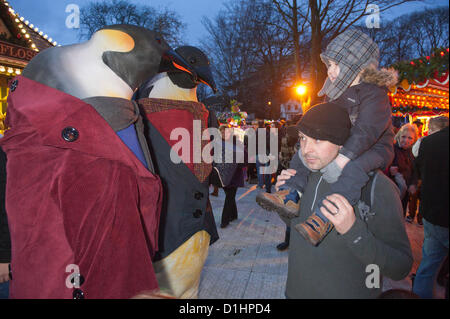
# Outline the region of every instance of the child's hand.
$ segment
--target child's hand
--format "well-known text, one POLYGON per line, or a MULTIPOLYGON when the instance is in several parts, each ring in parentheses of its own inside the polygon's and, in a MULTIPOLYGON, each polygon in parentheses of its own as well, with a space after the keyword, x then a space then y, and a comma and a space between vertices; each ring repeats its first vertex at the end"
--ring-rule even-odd
POLYGON ((276 191, 278 191, 280 186, 284 185, 286 180, 290 179, 291 177, 296 175, 296 170, 292 169, 288 169, 286 170, 282 170, 280 175, 279 175, 277 179, 277 184, 276 182, 275 187, 276 191))
POLYGON ((398 168, 397 166, 391 166, 390 169, 390 173, 393 177, 394 176, 399 173, 398 168))

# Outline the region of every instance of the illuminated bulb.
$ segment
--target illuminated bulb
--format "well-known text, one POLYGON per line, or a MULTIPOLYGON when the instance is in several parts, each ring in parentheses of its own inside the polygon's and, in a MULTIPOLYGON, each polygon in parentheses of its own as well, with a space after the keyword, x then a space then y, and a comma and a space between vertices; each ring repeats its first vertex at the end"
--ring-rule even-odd
POLYGON ((18 75, 22 74, 20 73, 22 72, 18 69, 16 69, 15 73, 18 75))
POLYGON ((0 66, 0 72, 5 72, 6 70, 4 66, 0 66))
POLYGON ((16 12, 11 8, 9 8, 9 11, 12 13, 16 12))
POLYGON ((32 24, 29 25, 30 28, 34 28, 34 25, 32 24))
POLYGON ((55 40, 53 43, 56 47, 57 43, 55 40))
POLYGON ((15 22, 19 23, 20 21, 20 20, 16 18, 15 21, 15 22))
POLYGON ((27 21, 26 19, 25 24, 28 25, 29 23, 28 19, 27 21))
POLYGON ((22 34, 23 33, 26 33, 26 30, 25 29, 21 29, 22 34))
POLYGON ((24 21, 24 18, 22 17, 20 17, 20 21, 24 21))
POLYGON ((33 31, 38 32, 39 29, 37 27, 33 29, 35 30, 33 31))
POLYGON ((45 34, 44 37, 46 39, 49 37, 45 34))
POLYGON ((8 68, 7 71, 9 73, 13 73, 13 69, 12 68, 8 68))
POLYGON ((36 46, 33 42, 31 46, 33 48, 35 48, 36 46))
POLYGON ((18 26, 19 28, 23 28, 23 24, 19 24, 18 26))
POLYGON ((43 33, 42 30, 41 32, 40 30, 39 35, 41 35, 42 37, 43 33))
POLYGON ((49 38, 48 41, 51 42, 52 42, 52 38, 49 38))
POLYGON ((28 38, 31 36, 28 34, 26 34, 25 37, 28 38))

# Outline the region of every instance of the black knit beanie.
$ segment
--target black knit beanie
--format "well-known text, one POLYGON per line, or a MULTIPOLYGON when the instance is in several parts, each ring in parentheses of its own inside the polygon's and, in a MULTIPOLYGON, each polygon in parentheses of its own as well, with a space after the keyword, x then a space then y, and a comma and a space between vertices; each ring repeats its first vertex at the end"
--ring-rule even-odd
POLYGON ((346 110, 338 105, 330 102, 330 103, 317 104, 307 111, 297 124, 298 130, 309 137, 320 140, 325 140, 337 145, 343 145, 349 137, 351 128, 351 122, 348 114, 346 110))

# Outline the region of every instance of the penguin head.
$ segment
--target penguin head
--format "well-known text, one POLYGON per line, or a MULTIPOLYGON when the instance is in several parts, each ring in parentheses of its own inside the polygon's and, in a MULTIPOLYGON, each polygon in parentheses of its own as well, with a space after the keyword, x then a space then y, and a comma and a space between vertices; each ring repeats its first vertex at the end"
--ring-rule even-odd
POLYGON ((217 90, 210 67, 210 62, 205 54, 198 48, 191 46, 181 46, 174 50, 180 56, 184 59, 195 72, 198 78, 193 77, 190 73, 178 68, 173 68, 170 64, 163 60, 160 67, 160 72, 166 72, 173 83, 182 88, 190 89, 195 88, 198 84, 203 83, 211 87, 215 94, 217 90))
POLYGON ((96 31, 88 41, 81 43, 59 47, 50 48, 41 52, 32 59, 24 69, 23 74, 26 77, 81 99, 97 96, 119 97, 129 99, 135 90, 147 79, 155 76, 159 71, 162 60, 170 62, 173 69, 177 69, 188 74, 197 79, 196 73, 192 68, 179 54, 172 50, 163 38, 157 33, 142 27, 130 25, 111 25, 96 31))
POLYGON ((171 64, 173 69, 178 70, 187 74, 196 80, 197 76, 190 64, 185 61, 178 53, 173 51, 164 39, 157 33, 142 27, 130 25, 112 25, 99 30, 95 33, 104 33, 110 30, 122 31, 119 33, 114 31, 111 41, 118 43, 129 42, 128 49, 124 52, 120 52, 113 50, 108 50, 103 53, 102 58, 103 62, 122 79, 134 90, 147 79, 157 74, 162 63, 171 64))

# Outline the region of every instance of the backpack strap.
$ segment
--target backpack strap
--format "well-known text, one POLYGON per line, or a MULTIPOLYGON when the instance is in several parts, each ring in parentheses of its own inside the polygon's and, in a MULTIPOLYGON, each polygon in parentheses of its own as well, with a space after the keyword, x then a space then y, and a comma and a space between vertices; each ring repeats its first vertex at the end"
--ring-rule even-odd
POLYGON ((360 214, 361 220, 367 221, 370 216, 374 216, 376 214, 370 210, 373 205, 374 197, 374 192, 377 179, 380 173, 380 169, 369 173, 369 180, 366 185, 362 189, 361 198, 357 205, 360 214))

